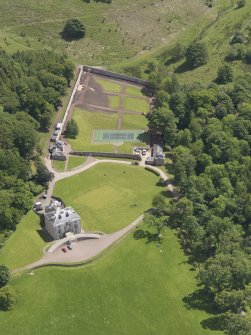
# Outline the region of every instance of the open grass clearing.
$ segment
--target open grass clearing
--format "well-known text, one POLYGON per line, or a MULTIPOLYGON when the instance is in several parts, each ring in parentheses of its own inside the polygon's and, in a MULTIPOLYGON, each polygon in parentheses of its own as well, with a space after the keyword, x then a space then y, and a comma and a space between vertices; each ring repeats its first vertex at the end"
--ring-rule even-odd
POLYGON ((6 242, 4 246, 0 251, 0 264, 4 264, 11 269, 15 268, 19 268, 33 262, 42 257, 42 250, 48 243, 44 241, 43 236, 46 240, 46 237, 42 233, 39 216, 34 213, 31 209, 22 219, 18 225, 16 230, 10 237, 6 242))
POLYGON ((67 170, 71 170, 80 166, 84 164, 85 163, 87 158, 86 157, 70 156, 68 162, 67 170))
POLYGON ((107 164, 103 163, 96 166, 89 170, 66 179, 57 182, 54 189, 54 195, 61 197, 67 205, 71 205, 78 213, 81 217, 81 222, 85 231, 101 231, 109 233, 119 230, 131 223, 145 211, 151 207, 152 200, 154 195, 160 193, 163 189, 156 185, 158 178, 150 172, 143 169, 141 167, 129 166, 122 164, 107 164))
POLYGON ((93 133, 94 129, 116 129, 117 125, 117 121, 118 115, 117 113, 107 113, 91 112, 76 108, 73 113, 73 119, 77 122, 79 129, 79 133, 76 139, 68 139, 68 141, 71 145, 73 150, 80 151, 95 151, 114 152, 114 146, 111 144, 102 144, 92 143, 93 133))
POLYGON ((95 76, 95 81, 101 86, 104 91, 111 93, 120 93, 121 91, 121 84, 115 81, 108 79, 101 78, 97 76, 95 76))
MULTIPOLYGON (((201 306, 198 310, 194 305, 187 309, 182 299, 197 290, 196 281, 196 272, 192 272, 185 256, 181 249, 174 231, 166 229, 161 248, 157 248, 155 243, 146 244, 146 239, 135 240, 132 234, 101 259, 89 265, 78 268, 53 268, 49 267, 33 271, 33 276, 25 274, 12 280, 11 285, 16 290, 18 297, 18 302, 12 312, 0 313, 1 330, 3 334, 13 335, 26 334, 46 335, 55 334, 70 335, 68 334, 82 335, 83 331, 88 334, 117 335, 117 334, 150 335, 158 334, 163 335, 169 334, 176 335, 214 335, 222 333, 203 328, 200 322, 214 316, 205 312, 201 306)), ((201 302, 198 298, 191 303, 201 302)))
POLYGON ((119 109, 120 107, 120 96, 115 96, 109 95, 108 97, 109 103, 109 107, 113 109, 119 109))
POLYGON ((132 114, 124 112, 122 118, 122 123, 121 128, 124 129, 131 129, 129 130, 138 129, 146 129, 147 127, 148 122, 147 118, 143 115, 139 114, 132 114))
POLYGON ((126 0, 117 0, 109 4, 92 2, 88 3, 78 0, 52 1, 46 0, 39 3, 35 0, 25 1, 12 0, 11 2, 0 0, 0 45, 9 52, 25 49, 40 49, 45 47, 55 50, 60 53, 65 53, 77 64, 105 64, 109 65, 130 59, 137 55, 146 54, 159 45, 165 45, 185 28, 193 22, 195 18, 208 11, 201 0, 187 0, 185 7, 182 0, 176 0, 175 7, 169 0, 164 6, 161 0, 142 0, 133 2, 126 0), (77 41, 68 42, 62 39, 60 34, 67 20, 75 17, 81 20, 86 26, 86 37, 77 41))
POLYGON ((126 96, 124 100, 124 109, 128 111, 134 111, 140 113, 148 113, 150 110, 150 105, 148 99, 141 99, 133 98, 126 96))
POLYGON ((145 96, 142 92, 142 88, 137 86, 130 85, 126 85, 125 91, 126 95, 129 95, 139 97, 145 97, 145 96))
POLYGON ((63 172, 65 170, 65 166, 66 162, 64 161, 56 160, 51 161, 53 162, 52 164, 54 169, 59 172, 63 172))

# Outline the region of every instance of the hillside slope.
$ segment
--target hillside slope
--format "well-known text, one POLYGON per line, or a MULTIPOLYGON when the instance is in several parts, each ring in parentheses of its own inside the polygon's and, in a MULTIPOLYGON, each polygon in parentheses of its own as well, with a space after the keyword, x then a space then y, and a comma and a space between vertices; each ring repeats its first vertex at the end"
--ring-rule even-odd
POLYGON ((99 65, 116 63, 146 53, 157 46, 166 44, 200 17, 209 14, 209 10, 205 5, 203 0, 187 0, 185 6, 183 0, 139 0, 135 1, 115 0, 110 4, 92 2, 88 4, 81 0, 47 0, 42 2, 34 0, 14 1, 0 0, 0 46, 10 52, 22 49, 50 48, 65 53, 76 63, 85 63, 99 65), (63 40, 60 34, 64 27, 66 21, 71 18, 78 18, 86 25, 86 37, 80 41, 67 42, 63 40))

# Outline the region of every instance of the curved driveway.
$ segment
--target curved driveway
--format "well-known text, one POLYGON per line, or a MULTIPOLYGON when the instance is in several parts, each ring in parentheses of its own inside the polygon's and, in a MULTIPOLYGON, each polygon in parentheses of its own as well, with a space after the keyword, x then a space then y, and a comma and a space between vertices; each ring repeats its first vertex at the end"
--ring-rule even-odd
MULTIPOLYGON (((114 244, 138 225, 143 219, 144 215, 143 214, 126 227, 114 233, 101 235, 100 239, 88 239, 77 242, 73 247, 73 249, 65 253, 59 247, 55 252, 51 253, 45 252, 42 258, 34 263, 28 265, 21 269, 16 269, 12 272, 15 273, 25 269, 34 269, 43 266, 57 264, 65 264, 86 262, 89 260, 96 259, 106 249, 114 244)), ((48 202, 52 194, 55 183, 59 180, 70 177, 87 170, 98 164, 108 163, 115 164, 122 164, 131 165, 131 161, 115 160, 107 159, 99 160, 89 157, 83 165, 71 171, 63 172, 57 172, 52 167, 51 160, 45 157, 45 163, 49 171, 53 173, 55 177, 52 182, 50 182, 48 190, 48 202)), ((168 176, 160 169, 156 167, 151 167, 151 169, 159 173, 162 178, 166 181, 168 180, 168 176)), ((170 183, 166 188, 173 192, 173 187, 170 183)), ((144 160, 138 165, 144 168, 144 160)))

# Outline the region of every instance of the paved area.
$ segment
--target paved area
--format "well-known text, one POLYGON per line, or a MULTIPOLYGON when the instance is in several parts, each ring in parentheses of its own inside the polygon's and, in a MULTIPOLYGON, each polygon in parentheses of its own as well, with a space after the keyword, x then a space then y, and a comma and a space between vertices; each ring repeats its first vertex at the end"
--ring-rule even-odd
POLYGON ((45 252, 44 256, 39 260, 20 269, 15 269, 12 273, 16 273, 26 269, 30 269, 31 270, 42 266, 47 264, 64 263, 64 264, 68 263, 85 262, 91 259, 95 259, 97 256, 101 255, 104 250, 111 246, 116 242, 126 235, 140 223, 143 219, 143 215, 139 217, 125 228, 114 233, 101 235, 100 239, 88 239, 80 241, 73 245, 73 250, 68 250, 65 254, 60 248, 53 253, 45 252))

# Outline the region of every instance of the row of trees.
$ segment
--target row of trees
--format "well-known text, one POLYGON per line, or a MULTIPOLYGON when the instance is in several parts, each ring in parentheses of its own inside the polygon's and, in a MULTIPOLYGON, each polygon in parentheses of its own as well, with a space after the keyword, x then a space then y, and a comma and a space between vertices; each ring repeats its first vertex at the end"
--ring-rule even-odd
MULTIPOLYGON (((156 94, 156 109, 148 115, 150 132, 161 137, 164 145, 170 152, 173 162, 172 167, 179 196, 164 208, 165 222, 177 228, 183 247, 190 256, 192 262, 200 268, 198 280, 203 287, 208 297, 213 299, 214 308, 222 315, 222 326, 228 334, 249 334, 251 313, 251 260, 250 256, 251 238, 251 160, 250 156, 251 136, 251 125, 250 76, 247 74, 233 83, 220 86, 212 82, 208 87, 199 84, 187 85, 179 83, 176 77, 165 79, 159 84, 156 94)), ((156 219, 149 219, 161 228, 161 222, 158 218, 159 213, 156 219)))
POLYGON ((45 167, 39 158, 38 129, 48 129, 53 114, 61 104, 61 98, 70 82, 73 76, 73 66, 66 58, 49 51, 33 52, 19 52, 11 56, 2 51, 0 51, 0 133, 0 231, 4 232, 0 239, 1 246, 8 235, 8 231, 13 231, 23 215, 31 208, 34 195, 39 194, 53 176, 45 167))

